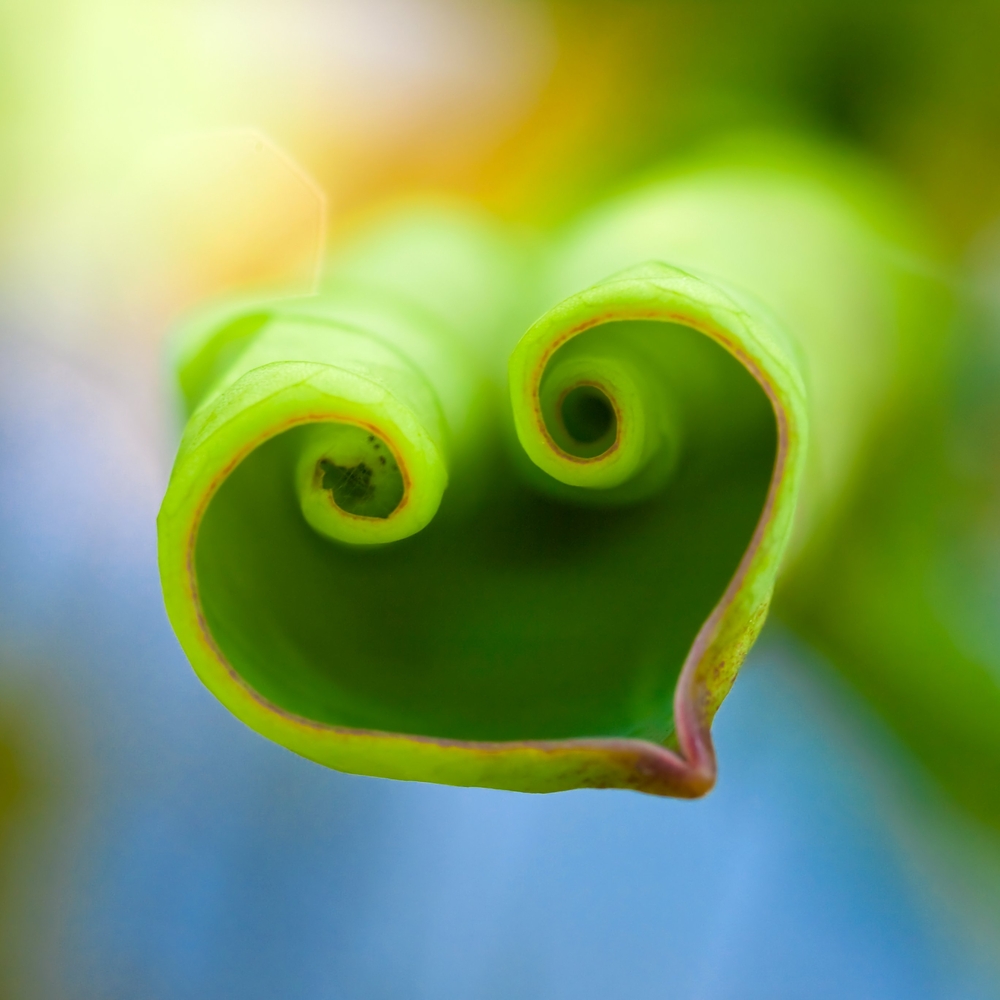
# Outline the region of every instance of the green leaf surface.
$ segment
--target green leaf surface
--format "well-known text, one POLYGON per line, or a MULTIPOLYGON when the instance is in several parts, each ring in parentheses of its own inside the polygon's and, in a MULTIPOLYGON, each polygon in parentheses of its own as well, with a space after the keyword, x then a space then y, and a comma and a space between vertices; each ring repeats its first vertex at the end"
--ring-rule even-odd
POLYGON ((192 321, 174 348, 180 388, 191 413, 159 519, 161 571, 168 613, 185 650, 205 684, 245 723, 303 755, 339 769, 383 776, 538 791, 609 785, 680 796, 702 795, 716 779, 710 723, 764 621, 787 549, 800 559, 847 487, 869 431, 894 383, 901 351, 899 259, 883 219, 865 211, 864 185, 841 176, 822 155, 754 141, 713 151, 594 209, 542 249, 468 210, 433 205, 399 211, 361 233, 332 261, 322 294, 310 299, 227 304, 192 321))

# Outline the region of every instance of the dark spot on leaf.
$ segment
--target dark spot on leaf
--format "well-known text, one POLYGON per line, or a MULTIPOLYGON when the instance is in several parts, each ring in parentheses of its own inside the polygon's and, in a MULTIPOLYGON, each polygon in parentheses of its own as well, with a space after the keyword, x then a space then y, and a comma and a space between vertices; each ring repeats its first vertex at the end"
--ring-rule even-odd
POLYGON ((335 503, 344 511, 353 512, 359 505, 371 500, 376 492, 372 482, 372 470, 363 462, 351 467, 343 467, 324 459, 319 463, 323 473, 322 484, 323 488, 332 492, 335 503))

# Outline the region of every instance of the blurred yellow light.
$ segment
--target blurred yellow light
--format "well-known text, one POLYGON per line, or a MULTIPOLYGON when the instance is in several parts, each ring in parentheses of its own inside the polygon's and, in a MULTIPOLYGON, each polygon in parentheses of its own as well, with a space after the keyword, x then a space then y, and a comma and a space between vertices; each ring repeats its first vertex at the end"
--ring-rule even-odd
POLYGON ((185 298, 263 287, 299 295, 312 292, 318 279, 325 241, 326 197, 319 185, 288 155, 266 136, 255 129, 229 129, 190 133, 156 144, 138 174, 136 190, 144 229, 141 242, 154 251, 159 267, 166 270, 168 282, 185 298))

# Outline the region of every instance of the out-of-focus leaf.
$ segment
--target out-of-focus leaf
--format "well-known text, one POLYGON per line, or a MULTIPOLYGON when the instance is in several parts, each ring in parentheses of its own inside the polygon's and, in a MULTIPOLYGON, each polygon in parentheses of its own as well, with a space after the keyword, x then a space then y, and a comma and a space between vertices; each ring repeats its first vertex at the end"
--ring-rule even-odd
POLYGON ((1000 339, 995 284, 992 298, 972 289, 947 354, 937 354, 937 370, 892 406, 869 451, 859 489, 817 549, 816 557, 789 585, 785 599, 790 621, 829 655, 876 707, 941 783, 966 807, 993 824, 1000 823, 1000 548, 1000 408, 1000 339))

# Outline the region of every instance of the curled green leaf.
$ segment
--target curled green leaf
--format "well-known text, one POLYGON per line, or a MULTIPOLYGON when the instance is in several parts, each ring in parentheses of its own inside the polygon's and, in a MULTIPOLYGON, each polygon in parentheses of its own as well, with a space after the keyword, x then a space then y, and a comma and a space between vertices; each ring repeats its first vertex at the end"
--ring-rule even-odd
POLYGON ((748 144, 722 149, 599 207, 557 239, 542 260, 491 224, 453 210, 407 211, 363 234, 334 261, 323 294, 313 299, 234 304, 193 323, 178 349, 178 379, 191 411, 160 517, 160 562, 168 613, 201 678, 239 718, 298 753, 339 769, 383 776, 538 791, 606 785, 680 796, 702 795, 716 780, 710 723, 763 623, 786 550, 801 551, 846 484, 868 428, 894 378, 897 251, 823 158, 748 144))

